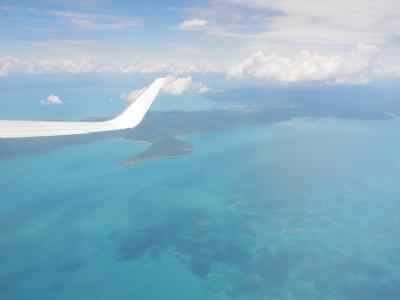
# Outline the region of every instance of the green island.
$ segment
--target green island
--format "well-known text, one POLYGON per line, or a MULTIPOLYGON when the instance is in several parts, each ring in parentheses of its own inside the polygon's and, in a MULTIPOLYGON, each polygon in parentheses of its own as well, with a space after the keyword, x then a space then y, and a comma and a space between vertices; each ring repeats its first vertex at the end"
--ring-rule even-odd
POLYGON ((171 137, 157 141, 150 145, 149 149, 137 155, 132 156, 124 160, 123 163, 126 166, 132 166, 146 161, 158 159, 174 157, 193 152, 193 145, 177 139, 178 138, 171 137))

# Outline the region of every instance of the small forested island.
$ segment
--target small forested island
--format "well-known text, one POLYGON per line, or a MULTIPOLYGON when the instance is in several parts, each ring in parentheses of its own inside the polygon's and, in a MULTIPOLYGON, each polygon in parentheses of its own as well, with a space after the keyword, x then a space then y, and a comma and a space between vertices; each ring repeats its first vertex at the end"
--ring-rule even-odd
POLYGON ((130 166, 135 165, 139 163, 151 160, 166 158, 177 156, 193 152, 193 145, 177 139, 173 137, 169 137, 158 141, 152 144, 149 149, 139 154, 130 157, 124 160, 123 163, 126 166, 130 166))

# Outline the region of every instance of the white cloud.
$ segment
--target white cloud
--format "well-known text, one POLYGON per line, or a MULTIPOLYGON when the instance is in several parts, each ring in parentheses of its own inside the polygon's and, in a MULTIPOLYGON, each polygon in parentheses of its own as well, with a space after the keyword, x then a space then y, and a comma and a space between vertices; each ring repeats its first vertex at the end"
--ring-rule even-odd
POLYGON ((400 1, 394 0, 354 0, 350 1, 346 0, 327 1, 315 0, 300 1, 296 0, 273 0, 269 1, 259 0, 221 0, 216 3, 222 3, 227 7, 236 8, 236 12, 243 16, 247 14, 245 21, 255 19, 260 21, 257 32, 253 30, 251 37, 265 40, 304 44, 308 43, 333 44, 354 44, 361 43, 382 45, 389 43, 392 37, 400 35, 400 23, 396 12, 400 11, 400 1), (238 8, 247 8, 246 13, 238 8))
POLYGON ((0 77, 3 77, 7 75, 14 66, 18 63, 18 59, 14 57, 9 55, 4 55, 6 56, 0 56, 0 77))
POLYGON ((121 94, 121 98, 126 100, 130 102, 134 102, 146 89, 148 87, 143 87, 143 88, 132 90, 131 92, 127 93, 123 93, 121 94))
MULTIPOLYGON (((179 96, 188 91, 191 90, 201 94, 201 93, 205 93, 211 91, 211 88, 206 86, 201 83, 194 83, 191 77, 182 77, 178 78, 171 75, 166 77, 166 80, 163 87, 161 91, 164 93, 176 96, 179 96)), ((146 87, 135 89, 128 93, 122 93, 121 98, 130 102, 134 102, 147 88, 147 85, 146 87)))
POLYGON ((190 20, 186 20, 178 25, 179 30, 180 29, 187 30, 193 30, 202 29, 208 25, 208 21, 199 19, 192 19, 190 20))
POLYGON ((173 95, 182 95, 185 91, 189 89, 192 83, 192 79, 191 77, 187 77, 177 78, 173 76, 168 76, 164 85, 162 89, 163 92, 173 95))
POLYGON ((49 14, 59 18, 73 25, 84 29, 91 30, 129 30, 139 28, 142 24, 141 19, 134 17, 120 16, 104 14, 90 14, 80 13, 69 11, 54 11, 49 14))
POLYGON ((63 104, 63 101, 57 96, 53 94, 51 94, 45 99, 43 99, 39 101, 40 104, 45 105, 59 105, 63 104))
POLYGON ((261 51, 256 52, 239 64, 230 70, 229 75, 233 77, 244 78, 252 78, 264 80, 276 80, 285 83, 308 81, 327 81, 344 84, 359 84, 368 82, 375 74, 384 72, 385 68, 377 58, 378 48, 374 46, 360 45, 357 50, 349 53, 343 56, 325 56, 320 54, 307 51, 302 51, 301 55, 295 58, 283 56, 276 53, 272 53, 266 54, 261 51))
POLYGON ((228 69, 227 66, 221 63, 212 63, 204 59, 200 59, 195 61, 189 60, 158 60, 152 61, 143 59, 133 62, 128 58, 115 60, 103 58, 95 58, 84 56, 80 56, 72 58, 36 59, 21 59, 8 55, 0 56, 0 77, 8 75, 11 70, 21 74, 47 74, 66 73, 81 74, 85 73, 120 74, 158 74, 162 73, 179 74, 192 74, 199 73, 204 74, 208 73, 223 72, 228 69))
POLYGON ((191 89, 195 91, 200 94, 204 94, 212 91, 213 89, 201 83, 193 82, 191 86, 191 89))
POLYGON ((126 63, 127 62, 118 62, 112 67, 114 71, 112 72, 116 72, 124 74, 142 74, 161 73, 163 72, 177 74, 200 73, 205 73, 220 72, 226 69, 225 65, 221 63, 212 63, 207 60, 203 59, 195 60, 177 60, 169 59, 171 60, 155 61, 147 61, 143 60, 139 61, 126 63))
MULTIPOLYGON (((164 90, 174 95, 178 95, 189 89, 198 93, 210 92, 209 88, 192 81, 191 74, 226 74, 233 78, 267 80, 285 83, 308 81, 321 81, 340 84, 358 84, 365 83, 378 77, 389 77, 400 76, 400 66, 394 63, 384 63, 382 53, 376 46, 368 45, 359 45, 355 51, 330 55, 317 51, 304 50, 300 51, 294 50, 286 51, 285 47, 256 49, 243 61, 238 60, 232 63, 211 62, 207 60, 166 60, 152 61, 143 59, 133 62, 128 59, 113 59, 85 57, 50 59, 21 59, 8 55, 0 56, 0 77, 4 77, 11 72, 18 74, 52 74, 61 73, 83 74, 88 73, 111 74, 153 74, 158 76, 166 74, 173 74, 164 90)), ((134 94, 123 96, 128 100, 134 100, 134 94)))
POLYGON ((42 59, 36 60, 22 61, 18 66, 19 70, 23 73, 34 74, 41 74, 64 73, 71 73, 76 74, 81 73, 96 72, 97 68, 98 68, 95 62, 91 58, 85 57, 78 57, 74 59, 42 59))
POLYGON ((166 93, 173 95, 181 95, 185 92, 190 90, 201 94, 202 93, 206 93, 211 91, 212 89, 198 82, 193 82, 192 77, 184 77, 178 78, 174 76, 170 76, 166 77, 166 82, 163 87, 162 90, 165 94, 166 93))
MULTIPOLYGON (((400 22, 398 16, 400 9, 400 0, 337 0, 333 1, 313 0, 208 0, 182 10, 187 18, 196 18, 208 20, 212 26, 207 26, 204 30, 209 36, 202 39, 210 39, 198 47, 207 50, 210 56, 216 56, 216 50, 221 60, 233 62, 246 55, 261 51, 267 56, 272 52, 264 50, 274 45, 282 48, 291 49, 283 52, 300 52, 304 49, 324 57, 337 56, 345 57, 349 55, 348 50, 358 44, 370 44, 377 45, 381 50, 380 55, 387 65, 398 65, 392 69, 391 74, 398 74, 400 62, 400 22), (229 51, 234 47, 235 51, 229 51)), ((296 54, 292 56, 276 51, 279 57, 294 58, 296 54)), ((374 75, 378 73, 376 69, 374 75)))

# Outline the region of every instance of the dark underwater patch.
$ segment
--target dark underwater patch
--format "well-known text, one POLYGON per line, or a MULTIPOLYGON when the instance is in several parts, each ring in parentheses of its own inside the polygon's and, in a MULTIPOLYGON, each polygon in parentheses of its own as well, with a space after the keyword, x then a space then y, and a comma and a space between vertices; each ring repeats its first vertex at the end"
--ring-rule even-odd
POLYGON ((133 261, 143 256, 148 256, 158 258, 172 251, 178 254, 179 261, 185 265, 194 274, 200 278, 213 282, 213 276, 219 276, 220 271, 224 269, 223 276, 226 283, 223 291, 232 297, 236 297, 250 293, 265 293, 266 288, 277 295, 280 289, 288 283, 290 274, 312 255, 301 250, 282 249, 273 253, 267 247, 258 251, 251 251, 255 248, 252 240, 256 234, 249 228, 247 223, 235 216, 222 217, 221 215, 214 215, 205 211, 181 209, 165 217, 165 219, 136 230, 124 236, 119 232, 111 237, 117 244, 117 260, 122 261, 133 261))
POLYGON ((83 265, 83 262, 79 259, 70 259, 72 260, 68 260, 61 264, 60 269, 63 272, 75 272, 79 270, 83 265))
MULTIPOLYGON (((33 266, 28 266, 24 268, 10 272, 6 272, 0 276, 0 295, 5 295, 10 292, 12 292, 22 287, 22 284, 26 281, 36 276, 40 273, 41 269, 39 266, 31 265, 33 266)), ((8 298, 3 298, 6 299, 8 298)))

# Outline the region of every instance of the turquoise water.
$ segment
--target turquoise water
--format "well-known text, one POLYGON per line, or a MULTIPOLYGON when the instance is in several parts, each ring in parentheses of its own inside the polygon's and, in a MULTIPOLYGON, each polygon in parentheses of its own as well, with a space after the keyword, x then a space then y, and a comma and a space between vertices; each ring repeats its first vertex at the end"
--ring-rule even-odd
POLYGON ((0 162, 0 298, 9 300, 20 299, 62 300, 77 299, 307 299, 400 299, 400 238, 398 232, 400 221, 400 142, 399 121, 363 121, 328 119, 317 119, 314 123, 303 118, 272 125, 248 127, 217 133, 191 135, 182 138, 195 144, 195 151, 192 155, 143 163, 132 168, 124 168, 120 162, 128 156, 143 150, 147 145, 121 140, 103 141, 87 145, 69 147, 44 155, 18 158, 0 162))

